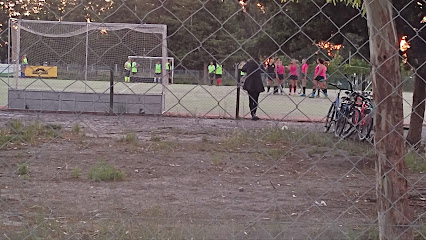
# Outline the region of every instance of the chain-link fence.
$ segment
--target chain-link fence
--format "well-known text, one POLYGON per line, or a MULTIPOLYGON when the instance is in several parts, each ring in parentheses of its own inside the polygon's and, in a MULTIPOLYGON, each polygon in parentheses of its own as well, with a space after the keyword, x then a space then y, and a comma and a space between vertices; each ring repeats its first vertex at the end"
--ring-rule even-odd
POLYGON ((425 1, 370 0, 366 1, 196 0, 30 1, 1 1, 0 66, 0 239, 426 239, 426 165, 423 133, 426 87, 425 82, 426 70, 425 1))

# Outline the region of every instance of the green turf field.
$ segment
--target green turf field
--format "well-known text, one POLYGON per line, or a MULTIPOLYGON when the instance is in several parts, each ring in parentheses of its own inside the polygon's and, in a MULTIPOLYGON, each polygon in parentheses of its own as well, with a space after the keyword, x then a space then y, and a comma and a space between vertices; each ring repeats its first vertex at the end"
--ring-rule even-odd
MULTIPOLYGON (((166 87, 166 113, 187 115, 233 117, 235 116, 236 102, 236 93, 237 91, 235 86, 218 86, 197 85, 173 84, 166 87)), ((283 119, 320 120, 326 115, 331 102, 336 97, 337 91, 331 90, 329 93, 329 99, 324 98, 314 99, 304 98, 299 96, 275 95, 269 94, 265 92, 260 95, 260 107, 259 116, 265 118, 283 119)), ((0 106, 7 106, 7 91, 8 87, 32 90, 66 91, 79 92, 109 92, 109 83, 105 81, 80 81, 49 79, 19 79, 17 84, 14 79, 0 78, 0 106)), ((125 83, 119 82, 115 84, 114 89, 116 94, 124 93, 129 94, 130 93, 140 94, 161 93, 163 87, 159 84, 147 83, 125 83)), ((248 95, 241 89, 240 116, 248 116, 249 112, 248 107, 248 95)), ((404 93, 404 116, 409 116, 411 109, 412 93, 404 93)), ((307 92, 311 92, 310 88, 307 92)))

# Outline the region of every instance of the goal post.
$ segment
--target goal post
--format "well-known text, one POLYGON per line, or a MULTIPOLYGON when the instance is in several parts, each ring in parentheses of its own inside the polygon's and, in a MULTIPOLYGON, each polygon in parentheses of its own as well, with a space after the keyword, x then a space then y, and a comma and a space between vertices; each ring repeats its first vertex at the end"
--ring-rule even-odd
MULTIPOLYGON (((123 66, 129 56, 155 57, 160 59, 164 68, 162 72, 166 72, 165 66, 168 60, 167 37, 167 26, 162 24, 139 24, 117 23, 77 22, 28 20, 11 18, 10 22, 11 36, 11 58, 14 65, 14 77, 17 82, 21 74, 29 73, 33 77, 50 77, 67 80, 82 80, 86 81, 97 80, 108 80, 110 69, 118 69, 121 74, 123 66), (27 55, 28 63, 25 73, 21 72, 23 55, 27 55), (57 70, 57 74, 49 75, 42 75, 52 69, 57 70), (45 70, 45 72, 35 71, 34 67, 45 70)), ((167 84, 166 75, 162 84, 167 84)))

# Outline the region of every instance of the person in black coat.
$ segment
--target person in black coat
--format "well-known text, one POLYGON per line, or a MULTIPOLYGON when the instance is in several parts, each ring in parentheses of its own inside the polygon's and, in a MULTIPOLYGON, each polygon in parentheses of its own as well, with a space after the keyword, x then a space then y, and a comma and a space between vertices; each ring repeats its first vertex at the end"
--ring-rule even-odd
POLYGON ((262 80, 261 75, 265 70, 264 66, 260 63, 258 59, 254 60, 250 60, 242 67, 241 71, 246 72, 246 78, 243 87, 243 89, 247 91, 249 96, 249 102, 250 112, 253 120, 258 120, 260 119, 256 116, 256 112, 258 107, 258 101, 260 93, 265 91, 262 80))

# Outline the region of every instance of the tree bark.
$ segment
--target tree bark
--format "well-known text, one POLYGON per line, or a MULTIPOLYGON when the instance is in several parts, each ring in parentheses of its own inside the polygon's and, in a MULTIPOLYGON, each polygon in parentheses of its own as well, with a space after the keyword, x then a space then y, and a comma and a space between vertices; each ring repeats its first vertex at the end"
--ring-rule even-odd
POLYGON ((372 66, 372 71, 373 87, 375 107, 375 148, 377 156, 376 169, 376 189, 378 209, 379 237, 381 240, 408 239, 413 239, 413 233, 410 227, 412 215, 408 204, 407 181, 404 175, 405 163, 404 159, 405 151, 403 132, 403 107, 400 64, 399 59, 399 46, 394 21, 392 20, 393 14, 392 1, 388 0, 366 0, 367 23, 368 23, 370 43, 370 59, 372 66))
POLYGON ((414 90, 413 95, 412 112, 410 118, 410 124, 409 131, 407 137, 407 142, 412 146, 416 148, 421 142, 422 128, 424 117, 426 93, 425 95, 426 86, 425 81, 418 72, 415 77, 414 90))

